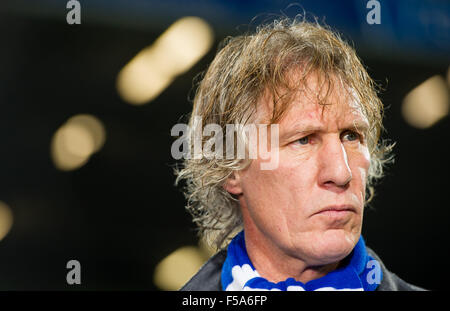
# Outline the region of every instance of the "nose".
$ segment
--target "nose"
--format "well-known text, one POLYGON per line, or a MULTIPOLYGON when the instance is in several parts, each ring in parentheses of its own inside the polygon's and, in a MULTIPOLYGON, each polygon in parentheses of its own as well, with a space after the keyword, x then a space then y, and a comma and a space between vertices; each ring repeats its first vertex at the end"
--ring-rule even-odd
POLYGON ((347 153, 340 139, 334 139, 324 142, 320 149, 319 160, 319 185, 330 190, 337 191, 341 191, 347 188, 352 178, 352 173, 348 164, 347 153))

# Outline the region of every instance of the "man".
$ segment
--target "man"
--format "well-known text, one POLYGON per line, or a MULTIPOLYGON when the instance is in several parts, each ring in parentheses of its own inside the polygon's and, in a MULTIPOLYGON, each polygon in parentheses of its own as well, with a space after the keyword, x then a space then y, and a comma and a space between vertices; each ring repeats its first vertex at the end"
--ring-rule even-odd
MULTIPOLYGON (((181 290, 421 290, 388 271, 378 256, 365 245, 361 232, 364 205, 373 197, 373 182, 382 176, 383 166, 389 159, 391 147, 380 141, 383 110, 374 85, 352 48, 330 30, 315 23, 283 19, 258 28, 255 33, 228 39, 213 61, 198 88, 190 121, 191 143, 196 141, 194 121, 201 117, 201 125, 216 124, 225 132, 227 125, 269 124, 278 126, 275 140, 262 138, 274 135, 261 136, 252 144, 247 133, 240 131, 235 133, 238 138, 230 147, 229 134, 222 141, 228 151, 236 152, 236 142, 245 141, 247 150, 264 144, 268 146, 269 156, 258 153, 256 158, 225 157, 218 153, 215 157, 187 157, 177 179, 186 181, 187 209, 191 212, 202 238, 220 249, 181 290), (276 166, 262 170, 262 164, 275 159, 276 166)), ((209 137, 201 137, 204 147, 209 137)))

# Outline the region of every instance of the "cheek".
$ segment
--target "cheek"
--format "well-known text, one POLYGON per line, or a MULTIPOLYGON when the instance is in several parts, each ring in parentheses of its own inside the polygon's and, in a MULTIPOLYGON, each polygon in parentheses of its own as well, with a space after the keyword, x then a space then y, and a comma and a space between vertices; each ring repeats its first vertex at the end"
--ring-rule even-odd
POLYGON ((364 180, 366 180, 367 174, 369 170, 371 161, 370 160, 370 155, 369 151, 367 147, 362 147, 361 154, 361 170, 365 171, 364 172, 364 180))
POLYGON ((368 149, 366 146, 360 145, 358 149, 354 150, 352 153, 352 158, 353 166, 364 171, 366 171, 366 176, 370 166, 370 154, 368 149))
POLYGON ((260 160, 253 160, 249 167, 241 173, 241 183, 244 194, 246 196, 252 200, 257 200, 269 195, 268 191, 275 188, 277 184, 280 179, 280 166, 276 169, 272 170, 260 170, 260 160))
MULTIPOLYGON (((298 162, 286 158, 285 155, 281 154, 279 164, 277 168, 272 170, 261 170, 259 160, 254 160, 247 171, 242 175, 242 185, 243 193, 249 207, 253 209, 263 209, 267 208, 273 211, 273 206, 284 206, 289 207, 295 204, 295 198, 298 194, 303 192, 304 184, 305 172, 302 171, 303 167, 299 167, 298 162)), ((276 210, 281 213, 281 208, 276 210)))
POLYGON ((359 188, 359 192, 361 192, 362 197, 364 197, 369 168, 370 166, 370 155, 367 148, 363 147, 358 150, 353 156, 351 165, 352 173, 354 181, 354 185, 359 188))

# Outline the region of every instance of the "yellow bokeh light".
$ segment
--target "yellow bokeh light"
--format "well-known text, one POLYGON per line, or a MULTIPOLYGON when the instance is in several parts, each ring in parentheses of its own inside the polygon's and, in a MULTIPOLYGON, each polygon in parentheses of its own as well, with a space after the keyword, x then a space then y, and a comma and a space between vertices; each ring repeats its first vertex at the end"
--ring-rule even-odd
POLYGON ((179 75, 187 71, 207 53, 211 47, 213 42, 213 32, 210 26, 203 20, 197 17, 184 17, 173 24, 150 46, 144 49, 135 56, 120 72, 117 78, 117 89, 121 97, 130 104, 139 105, 145 104, 155 98, 179 75))
POLYGON ((51 156, 56 167, 61 170, 67 171, 76 169, 86 164, 92 154, 98 151, 103 146, 105 139, 105 131, 101 122, 96 117, 89 115, 84 114, 80 115, 77 115, 71 118, 56 131, 52 139, 51 146, 51 156))
POLYGON ((106 137, 106 133, 101 121, 95 117, 91 115, 87 114, 80 114, 72 117, 67 121, 68 124, 85 129, 89 134, 92 140, 93 144, 93 148, 92 153, 100 150, 104 144, 106 137))
POLYGON ((65 149, 68 153, 81 158, 88 157, 94 152, 94 140, 90 132, 86 128, 81 126, 77 124, 71 124, 69 123, 61 128, 61 142, 63 145, 63 149, 65 149))
POLYGON ((0 201, 0 241, 7 235, 11 228, 13 223, 13 215, 11 210, 8 205, 7 206, 4 202, 0 201))
POLYGON ((186 246, 178 249, 165 258, 156 266, 154 274, 154 282, 161 290, 177 290, 183 286, 200 268, 206 260, 203 253, 198 247, 190 246, 186 246))
POLYGON ((402 105, 402 114, 406 121, 412 126, 423 129, 431 127, 433 125, 448 114, 449 110, 449 98, 447 86, 444 79, 440 76, 433 76, 422 83, 406 95, 402 105))

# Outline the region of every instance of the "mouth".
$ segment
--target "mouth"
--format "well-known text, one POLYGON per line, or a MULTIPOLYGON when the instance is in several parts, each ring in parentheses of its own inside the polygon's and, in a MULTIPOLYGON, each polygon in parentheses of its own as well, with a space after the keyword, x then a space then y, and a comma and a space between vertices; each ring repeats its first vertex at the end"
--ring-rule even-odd
POLYGON ((356 208, 350 205, 331 205, 333 206, 328 206, 321 209, 317 212, 312 215, 322 215, 331 216, 335 217, 344 216, 350 213, 355 213, 357 212, 356 208))

